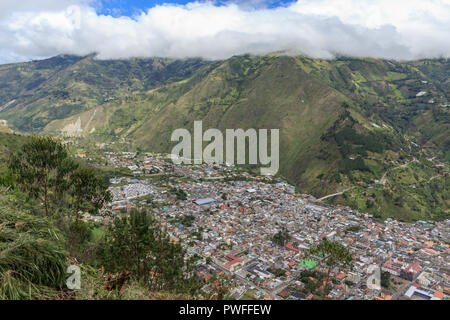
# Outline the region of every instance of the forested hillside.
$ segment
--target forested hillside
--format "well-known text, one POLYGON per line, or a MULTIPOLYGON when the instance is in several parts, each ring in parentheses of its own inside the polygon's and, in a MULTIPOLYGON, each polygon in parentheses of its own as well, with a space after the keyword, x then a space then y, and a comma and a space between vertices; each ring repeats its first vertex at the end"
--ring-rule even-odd
POLYGON ((321 197, 349 190, 326 200, 351 206, 375 214, 378 218, 395 217, 402 219, 439 219, 448 215, 448 162, 450 158, 450 123, 449 119, 450 69, 448 59, 405 62, 370 59, 341 58, 325 60, 271 54, 264 56, 238 56, 222 61, 143 59, 100 61, 91 56, 85 57, 60 56, 48 60, 0 67, 1 105, 0 116, 8 121, 11 127, 27 131, 41 131, 103 141, 128 140, 135 149, 157 152, 171 152, 170 134, 177 128, 192 129, 194 120, 203 120, 203 129, 212 128, 257 128, 280 128, 280 174, 297 186, 299 191, 321 197))

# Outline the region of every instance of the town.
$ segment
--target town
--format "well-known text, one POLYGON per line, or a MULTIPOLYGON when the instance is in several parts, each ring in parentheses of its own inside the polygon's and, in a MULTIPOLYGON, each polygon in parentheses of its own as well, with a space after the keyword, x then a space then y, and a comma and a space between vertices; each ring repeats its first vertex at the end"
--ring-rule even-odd
POLYGON ((111 222, 111 216, 121 216, 133 209, 145 209, 158 218, 175 243, 181 243, 187 251, 188 255, 195 258, 197 274, 205 281, 204 291, 213 290, 219 283, 219 279, 224 279, 230 299, 318 299, 317 289, 330 285, 330 290, 325 298, 337 300, 365 300, 369 299, 386 300, 410 299, 423 300, 442 300, 450 298, 450 247, 449 242, 450 220, 440 221, 418 221, 413 224, 388 219, 384 222, 376 221, 370 215, 358 212, 347 207, 332 207, 309 195, 296 193, 295 188, 278 177, 254 175, 239 166, 210 164, 174 165, 169 156, 160 154, 108 151, 102 150, 104 157, 101 167, 126 169, 127 175, 110 177, 113 200, 103 211, 112 213, 99 216, 85 215, 85 219, 105 224, 111 222), (330 283, 320 281, 325 257, 306 255, 309 249, 319 244, 324 239, 340 242, 349 250, 353 258, 353 267, 346 270, 331 269, 330 283), (380 286, 372 286, 368 283, 378 267, 380 286))

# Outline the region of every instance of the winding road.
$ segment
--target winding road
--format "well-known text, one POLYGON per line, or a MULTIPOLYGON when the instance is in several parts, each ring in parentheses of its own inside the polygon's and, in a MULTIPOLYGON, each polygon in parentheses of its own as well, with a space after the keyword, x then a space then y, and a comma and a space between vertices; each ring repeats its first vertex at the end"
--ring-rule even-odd
POLYGON ((407 166, 415 160, 412 160, 408 162, 399 166, 391 168, 385 171, 385 172, 378 183, 379 184, 383 184, 383 186, 386 182, 387 181, 386 176, 389 172, 402 168, 403 168, 407 166))
POLYGON ((333 194, 327 195, 323 197, 318 199, 318 201, 322 201, 328 198, 335 197, 333 196, 341 195, 346 192, 354 188, 357 188, 355 186, 345 189, 344 190, 333 194))
MULTIPOLYGON (((384 184, 383 185, 386 183, 387 179, 386 177, 389 172, 408 166, 411 162, 415 161, 415 159, 403 164, 396 167, 391 168, 385 171, 383 175, 379 181, 376 183, 380 184, 384 184)), ((327 195, 316 200, 321 201, 322 201, 326 199, 340 195, 352 189, 356 188, 356 186, 352 186, 354 187, 350 187, 343 190, 342 191, 327 195)), ((431 180, 437 177, 433 177, 431 180)))

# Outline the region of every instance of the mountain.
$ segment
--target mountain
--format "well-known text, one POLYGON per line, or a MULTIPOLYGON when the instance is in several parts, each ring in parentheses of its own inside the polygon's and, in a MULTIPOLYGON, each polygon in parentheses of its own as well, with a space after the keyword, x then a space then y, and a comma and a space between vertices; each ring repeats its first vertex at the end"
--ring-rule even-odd
POLYGON ((236 56, 224 61, 142 59, 99 61, 93 56, 81 57, 61 56, 42 61, 0 66, 0 117, 19 130, 63 134, 110 142, 124 138, 132 143, 132 148, 157 152, 169 152, 174 144, 170 142, 170 134, 177 128, 192 129, 194 120, 203 120, 203 128, 244 128, 280 128, 280 173, 298 187, 299 191, 321 197, 333 194, 326 200, 338 204, 345 204, 373 214, 378 218, 395 217, 402 220, 437 219, 448 217, 449 193, 447 189, 450 146, 449 98, 450 94, 450 62, 444 59, 401 62, 371 59, 338 58, 331 61, 272 54, 264 56, 236 56))
POLYGON ((136 59, 116 61, 104 61, 98 60, 92 55, 83 57, 63 55, 51 58, 46 60, 0 66, 0 116, 5 118, 20 131, 41 131, 51 120, 64 118, 84 111, 113 100, 168 83, 184 79, 207 63, 198 59, 182 60, 156 59, 136 59))

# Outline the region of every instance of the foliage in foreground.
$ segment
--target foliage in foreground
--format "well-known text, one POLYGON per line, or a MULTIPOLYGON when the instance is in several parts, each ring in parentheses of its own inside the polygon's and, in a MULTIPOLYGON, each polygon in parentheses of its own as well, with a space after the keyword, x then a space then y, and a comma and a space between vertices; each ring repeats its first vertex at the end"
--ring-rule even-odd
POLYGON ((53 216, 57 213, 63 214, 70 212, 78 222, 80 210, 96 213, 106 203, 111 199, 103 178, 94 168, 88 167, 77 162, 70 156, 68 150, 59 140, 49 136, 33 136, 16 152, 11 155, 8 166, 15 179, 17 187, 31 199, 37 199, 43 203, 46 216, 53 216))
POLYGON ((194 295, 198 290, 200 285, 193 271, 191 261, 185 258, 185 251, 180 244, 174 244, 155 218, 144 211, 132 211, 129 217, 117 218, 110 227, 103 241, 101 253, 106 270, 113 272, 119 272, 125 270, 131 273, 135 279, 143 280, 150 290, 159 291, 163 290, 178 293, 188 292, 194 295))
POLYGON ((64 237, 52 224, 48 219, 36 217, 0 206, 0 299, 43 299, 52 297, 64 283, 66 275, 66 254, 64 237))
POLYGON ((94 237, 91 224, 82 220, 82 214, 87 212, 93 215, 100 215, 100 209, 111 199, 104 176, 96 169, 75 161, 62 143, 53 137, 32 136, 10 156, 7 170, 12 182, 0 197, 0 299, 126 299, 151 298, 155 293, 182 294, 192 295, 201 287, 181 245, 172 243, 155 219, 145 212, 134 212, 129 218, 117 219, 113 225, 100 233, 105 233, 103 238, 94 237), (84 288, 74 291, 66 290, 66 265, 78 264, 84 268, 84 288))

